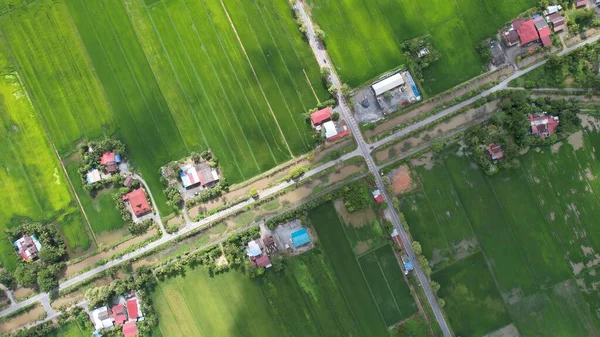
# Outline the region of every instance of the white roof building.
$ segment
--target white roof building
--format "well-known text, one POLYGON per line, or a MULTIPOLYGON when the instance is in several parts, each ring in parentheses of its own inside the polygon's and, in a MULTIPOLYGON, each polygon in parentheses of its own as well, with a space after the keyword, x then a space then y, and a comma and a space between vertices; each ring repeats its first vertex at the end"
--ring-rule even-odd
POLYGON ((322 126, 325 130, 325 138, 328 139, 336 135, 337 135, 338 132, 336 127, 333 121, 329 121, 323 124, 322 125, 322 126))
POLYGON ((404 80, 399 72, 387 78, 375 83, 371 86, 376 96, 380 96, 386 92, 398 87, 404 84, 404 80))
POLYGON ((93 169, 86 173, 86 179, 88 184, 92 184, 102 180, 101 174, 99 170, 97 169, 93 169))
POLYGON ((91 314, 95 329, 98 330, 105 328, 109 328, 114 326, 113 320, 110 313, 108 308, 105 306, 98 308, 94 309, 91 314))
POLYGON ((200 179, 198 173, 196 169, 193 165, 186 165, 181 168, 182 170, 180 177, 185 188, 200 183, 200 179))
POLYGON ((251 240, 253 241, 248 242, 248 246, 246 252, 247 250, 247 255, 250 257, 255 257, 260 256, 262 255, 262 251, 260 247, 260 246, 256 240, 251 240))

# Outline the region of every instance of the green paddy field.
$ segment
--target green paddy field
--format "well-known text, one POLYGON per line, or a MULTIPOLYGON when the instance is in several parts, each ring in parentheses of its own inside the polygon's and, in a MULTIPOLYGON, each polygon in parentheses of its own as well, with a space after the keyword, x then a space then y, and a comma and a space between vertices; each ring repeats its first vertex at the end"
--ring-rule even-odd
POLYGON ((441 52, 442 57, 424 71, 424 81, 422 85, 427 95, 434 95, 444 91, 482 73, 483 65, 475 49, 475 45, 484 39, 492 36, 507 22, 520 13, 538 3, 532 0, 509 0, 505 1, 483 0, 460 0, 454 1, 432 0, 415 1, 405 0, 308 0, 314 20, 326 34, 325 40, 328 51, 343 81, 353 87, 360 86, 390 70, 407 64, 401 46, 404 41, 428 34, 432 36, 434 47, 441 52))
POLYGON ((523 336, 594 336, 600 334, 600 320, 596 313, 600 306, 599 297, 595 288, 600 242, 597 220, 600 209, 600 163, 595 154, 600 143, 600 135, 597 130, 585 129, 551 147, 534 148, 520 158, 521 167, 514 170, 503 170, 491 177, 486 176, 475 164, 456 147, 452 147, 435 160, 435 165, 429 169, 421 166, 413 167, 420 186, 417 192, 402 197, 402 207, 414 238, 422 244, 424 253, 433 265, 434 273, 432 278, 441 284, 440 296, 446 300, 446 313, 455 333, 463 337, 476 336, 513 324, 523 336))

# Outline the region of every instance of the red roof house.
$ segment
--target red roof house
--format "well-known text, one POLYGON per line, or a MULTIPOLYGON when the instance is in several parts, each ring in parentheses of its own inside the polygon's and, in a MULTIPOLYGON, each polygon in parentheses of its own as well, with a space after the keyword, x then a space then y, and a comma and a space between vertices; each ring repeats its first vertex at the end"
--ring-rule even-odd
POLYGON ((527 44, 535 41, 538 40, 538 33, 534 23, 531 19, 522 23, 517 31, 518 34, 521 41, 521 44, 527 44))
POLYGON ((19 239, 14 242, 15 247, 21 256, 23 260, 28 262, 37 259, 39 252, 41 248, 41 243, 37 239, 35 235, 28 236, 30 235, 25 234, 19 239))
POLYGON ((138 336, 138 332, 137 328, 136 323, 135 321, 129 321, 123 325, 122 330, 124 337, 131 337, 138 336))
POLYGON ((262 255, 255 257, 249 257, 250 261, 251 264, 256 267, 269 268, 272 266, 272 265, 268 256, 268 255, 263 253, 262 255))
POLYGON ((114 152, 106 152, 104 153, 103 153, 100 160, 100 164, 106 167, 107 172, 112 173, 117 172, 116 155, 114 152))
POLYGON ((138 217, 147 213, 151 211, 151 208, 146 198, 144 190, 141 188, 133 191, 129 193, 122 196, 123 201, 128 201, 135 215, 138 217))
POLYGON ((121 325, 127 320, 127 316, 125 314, 125 310, 124 305, 120 304, 119 305, 113 306, 111 310, 112 312, 112 316, 116 325, 121 325))
POLYGON ((396 228, 395 230, 395 227, 391 235, 392 240, 397 244, 399 249, 403 249, 404 248, 403 243, 399 234, 396 228))
POLYGON ((565 25, 565 19, 560 13, 556 12, 549 15, 548 18, 552 24, 552 25, 554 32, 558 32, 564 29, 565 25))
POLYGON ((526 20, 521 19, 517 19, 512 23, 512 27, 516 30, 518 31, 522 25, 526 20))
POLYGON ((581 8, 586 6, 587 4, 587 0, 577 0, 575 4, 576 8, 581 8))
POLYGON ((314 127, 318 126, 331 119, 331 110, 330 106, 325 108, 317 111, 311 114, 311 122, 313 126, 314 127))
POLYGON ((374 200, 378 203, 383 203, 384 201, 384 199, 382 195, 378 189, 377 189, 372 192, 372 193, 374 200))
POLYGON ((502 158, 503 158, 503 151, 500 144, 499 144, 491 143, 488 148, 488 152, 493 160, 498 160, 502 158))
POLYGON ((134 298, 127 300, 126 305, 127 303, 127 312, 129 319, 134 320, 136 320, 139 316, 138 307, 138 303, 137 298, 134 298))
POLYGON ((533 114, 529 114, 529 119, 531 127, 531 133, 540 137, 541 138, 545 138, 550 136, 556 133, 556 128, 559 123, 558 117, 554 117, 547 114, 541 115, 543 116, 534 117, 533 114))

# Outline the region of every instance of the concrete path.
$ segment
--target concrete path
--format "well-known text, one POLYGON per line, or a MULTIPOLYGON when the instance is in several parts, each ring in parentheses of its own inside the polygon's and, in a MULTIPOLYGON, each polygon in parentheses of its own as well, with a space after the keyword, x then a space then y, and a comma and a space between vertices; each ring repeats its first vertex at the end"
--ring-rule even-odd
MULTIPOLYGON (((354 137, 364 158, 367 162, 370 172, 375 176, 378 188, 381 192, 385 200, 388 205, 393 205, 391 197, 388 194, 381 176, 370 154, 369 146, 364 140, 357 123, 341 92, 342 84, 337 75, 335 68, 330 66, 331 63, 327 54, 326 50, 320 48, 314 32, 314 26, 303 5, 300 1, 294 6, 300 18, 307 28, 307 37, 317 61, 321 67, 328 67, 331 71, 330 79, 332 83, 337 89, 338 100, 344 119, 351 130, 354 137)), ((452 337, 450 329, 438 304, 427 277, 420 267, 417 259, 412 249, 410 237, 402 225, 397 212, 393 207, 389 207, 392 222, 395 228, 399 233, 408 256, 413 261, 414 269, 414 273, 422 286, 435 317, 445 337, 452 337)))

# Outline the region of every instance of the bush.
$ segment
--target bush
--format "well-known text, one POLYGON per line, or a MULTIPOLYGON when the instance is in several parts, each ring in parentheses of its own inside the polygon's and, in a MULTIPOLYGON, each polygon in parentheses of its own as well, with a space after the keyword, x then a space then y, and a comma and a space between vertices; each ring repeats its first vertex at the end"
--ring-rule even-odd
POLYGON ((372 200, 371 195, 364 184, 354 184, 343 187, 343 192, 344 204, 349 212, 353 212, 368 208, 372 204, 372 200))
POLYGON ((333 112, 331 116, 331 119, 334 121, 338 121, 340 118, 340 114, 337 112, 333 112))

